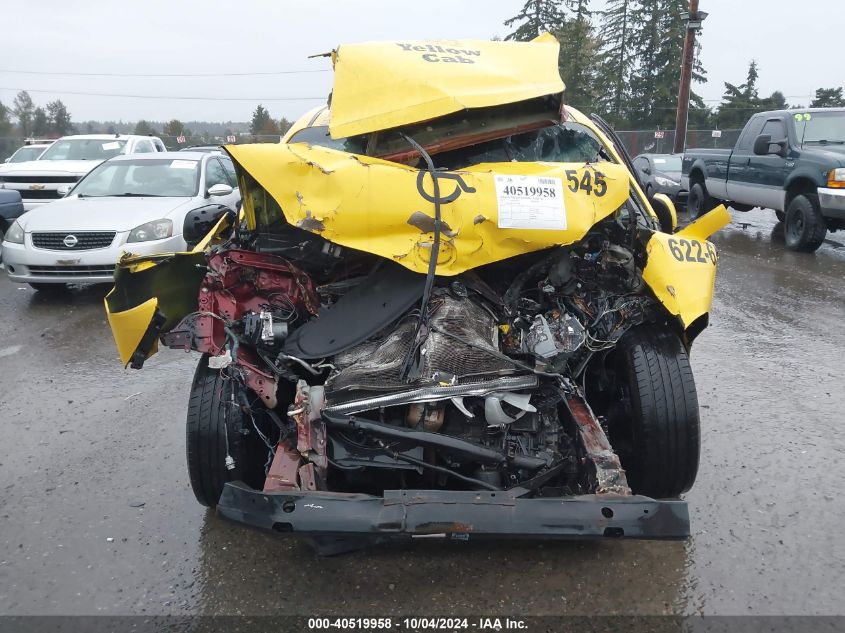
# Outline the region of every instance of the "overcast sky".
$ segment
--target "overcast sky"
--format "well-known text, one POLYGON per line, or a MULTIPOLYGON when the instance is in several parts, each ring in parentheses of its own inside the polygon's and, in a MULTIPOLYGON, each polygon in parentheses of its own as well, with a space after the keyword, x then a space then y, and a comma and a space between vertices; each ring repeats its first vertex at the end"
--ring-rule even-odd
MULTIPOLYGON (((263 103, 274 117, 293 118, 323 101, 331 86, 331 72, 232 77, 149 77, 69 76, 13 73, 9 71, 159 74, 227 73, 328 70, 331 64, 327 58, 307 59, 308 55, 329 51, 339 43, 385 39, 488 38, 509 32, 501 22, 516 13, 524 0, 427 0, 423 2, 394 0, 30 0, 0 0, 4 24, 0 45, 0 100, 9 106, 18 89, 28 89, 37 105, 61 97, 75 121, 92 120, 248 120, 257 103, 263 103), (136 95, 123 98, 80 95, 71 93, 99 93, 136 95), (196 99, 143 98, 176 96, 196 99)), ((782 89, 789 102, 807 105, 815 88, 843 86, 845 79, 842 63, 843 0, 701 0, 701 9, 710 13, 702 35, 702 58, 710 83, 695 88, 710 103, 718 103, 725 81, 742 84, 751 58, 760 64, 760 94, 782 89)), ((604 2, 593 0, 594 9, 604 2)))

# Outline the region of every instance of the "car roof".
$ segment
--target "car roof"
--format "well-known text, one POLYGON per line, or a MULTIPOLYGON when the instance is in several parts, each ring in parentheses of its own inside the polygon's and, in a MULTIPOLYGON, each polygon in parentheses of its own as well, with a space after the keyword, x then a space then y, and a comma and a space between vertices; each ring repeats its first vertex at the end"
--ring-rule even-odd
POLYGON ((768 111, 756 113, 752 116, 760 115, 768 117, 785 115, 788 116, 800 113, 815 113, 838 112, 845 112, 845 108, 839 107, 833 107, 829 108, 800 108, 781 110, 768 111))
POLYGON ((634 158, 647 157, 670 157, 672 156, 683 157, 683 153, 652 153, 646 152, 638 155, 634 158))
POLYGON ((170 151, 162 152, 136 154, 119 155, 110 159, 110 162, 117 161, 159 160, 163 159, 180 160, 201 160, 207 157, 211 157, 214 155, 203 152, 170 151))
POLYGON ((178 150, 180 153, 189 152, 193 151, 206 153, 209 151, 218 151, 222 152, 223 150, 221 145, 197 145, 188 147, 178 150))
POLYGON ((144 135, 118 134, 86 134, 82 135, 68 135, 55 140, 55 141, 72 139, 91 140, 124 140, 148 138, 155 138, 150 136, 144 135))

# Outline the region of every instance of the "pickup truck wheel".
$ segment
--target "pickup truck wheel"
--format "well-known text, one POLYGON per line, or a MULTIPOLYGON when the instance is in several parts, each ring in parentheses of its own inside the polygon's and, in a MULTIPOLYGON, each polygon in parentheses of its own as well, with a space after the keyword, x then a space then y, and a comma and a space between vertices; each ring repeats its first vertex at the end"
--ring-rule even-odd
POLYGON ((813 252, 819 248, 823 242, 827 231, 826 222, 820 211, 818 196, 814 194, 802 194, 794 197, 790 202, 787 209, 785 224, 785 241, 788 249, 801 252, 813 252))
POLYGON ((664 326, 644 325, 631 330, 622 338, 614 356, 614 366, 619 400, 624 404, 609 417, 610 442, 618 453, 633 492, 657 498, 675 497, 691 488, 695 480, 699 463, 700 443, 699 412, 696 389, 687 353, 677 335, 664 326))
POLYGON ((191 487, 200 504, 215 508, 226 481, 240 480, 257 489, 262 489, 264 481, 264 466, 269 450, 263 443, 248 418, 232 398, 236 386, 235 382, 224 378, 220 371, 208 367, 208 355, 204 354, 201 358, 195 372, 190 394, 186 425, 186 456, 191 487), (227 454, 234 460, 232 469, 227 468, 227 454))
POLYGON ((697 219, 712 209, 715 205, 715 200, 709 196, 703 183, 698 182, 693 184, 689 193, 687 204, 691 219, 697 219))

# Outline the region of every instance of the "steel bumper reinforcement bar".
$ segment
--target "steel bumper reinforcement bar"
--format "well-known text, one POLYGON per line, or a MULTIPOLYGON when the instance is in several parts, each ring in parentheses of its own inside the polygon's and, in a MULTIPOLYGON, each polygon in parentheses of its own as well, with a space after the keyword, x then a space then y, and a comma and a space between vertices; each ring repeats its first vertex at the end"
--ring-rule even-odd
POLYGON ((229 482, 225 486, 217 507, 218 513, 226 518, 262 529, 311 537, 321 554, 337 553, 388 540, 439 536, 460 540, 480 538, 573 539, 613 537, 649 539, 682 539, 688 537, 690 528, 687 503, 679 500, 655 500, 647 497, 609 494, 560 497, 520 498, 518 492, 411 490, 385 491, 384 497, 317 491, 295 491, 268 493, 254 490, 240 482, 229 482))

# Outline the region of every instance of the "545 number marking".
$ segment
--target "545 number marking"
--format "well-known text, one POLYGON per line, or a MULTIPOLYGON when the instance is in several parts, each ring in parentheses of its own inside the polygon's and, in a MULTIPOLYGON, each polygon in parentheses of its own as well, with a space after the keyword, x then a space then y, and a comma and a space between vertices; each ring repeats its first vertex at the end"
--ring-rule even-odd
POLYGON ((604 196, 607 191, 607 183, 602 173, 598 171, 592 172, 589 170, 585 170, 582 176, 579 178, 577 170, 572 169, 565 172, 568 183, 569 190, 576 194, 580 190, 586 192, 587 195, 594 195, 598 197, 604 196))
POLYGON ((682 262, 705 263, 710 263, 716 266, 717 258, 717 253, 714 245, 708 242, 704 244, 697 240, 678 239, 674 238, 669 238, 668 243, 670 252, 675 259, 682 262))

